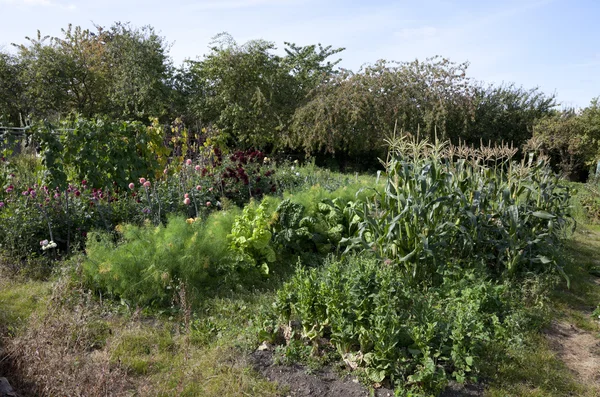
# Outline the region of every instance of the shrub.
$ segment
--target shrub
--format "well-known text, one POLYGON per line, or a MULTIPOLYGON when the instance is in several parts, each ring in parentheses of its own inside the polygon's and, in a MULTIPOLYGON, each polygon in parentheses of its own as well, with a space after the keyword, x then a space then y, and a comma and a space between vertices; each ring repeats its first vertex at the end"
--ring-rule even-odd
POLYGON ((353 256, 340 261, 331 259, 323 268, 304 269, 300 267, 294 276, 279 292, 275 307, 289 343, 295 338, 312 345, 314 355, 326 348, 323 337, 327 338, 348 367, 363 371, 371 382, 380 383, 387 377, 398 388, 441 391, 447 379, 452 378, 462 382, 476 375, 480 357, 487 342, 492 339, 499 343, 507 340, 512 330, 512 310, 506 285, 495 283, 468 270, 459 277, 448 278, 438 289, 423 289, 416 287, 391 265, 373 257, 353 256))
POLYGON ((216 290, 235 279, 235 263, 231 258, 227 243, 227 237, 233 224, 237 211, 212 213, 205 221, 176 217, 169 220, 165 226, 154 226, 147 224, 143 226, 121 225, 117 229, 121 237, 116 244, 111 234, 96 232, 90 234, 86 248, 87 257, 83 265, 85 279, 92 288, 136 304, 154 306, 168 306, 172 301, 177 286, 182 282, 198 297, 207 289, 216 290))

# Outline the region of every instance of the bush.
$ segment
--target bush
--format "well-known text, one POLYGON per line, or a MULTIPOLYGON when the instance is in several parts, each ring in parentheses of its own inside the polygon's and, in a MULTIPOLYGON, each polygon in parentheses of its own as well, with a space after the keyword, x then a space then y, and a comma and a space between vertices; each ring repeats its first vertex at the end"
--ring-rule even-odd
POLYGON ((448 278, 438 289, 423 289, 416 287, 393 266, 373 257, 352 257, 342 260, 329 260, 323 268, 298 269, 295 275, 278 293, 276 308, 288 342, 298 339, 313 346, 313 353, 318 354, 327 348, 323 338, 327 338, 348 368, 363 370, 370 382, 380 383, 387 377, 398 388, 441 391, 449 377, 461 382, 476 376, 479 360, 488 341, 506 342, 513 331, 513 311, 507 285, 493 282, 470 271, 466 271, 459 277, 448 278))
POLYGON ((217 291, 223 285, 231 284, 236 279, 235 264, 231 257, 227 242, 227 238, 238 210, 225 212, 217 212, 210 215, 205 221, 176 217, 169 220, 166 225, 153 226, 149 224, 142 226, 122 225, 117 228, 120 238, 116 244, 112 234, 96 232, 90 234, 86 248, 87 257, 83 265, 85 279, 93 289, 138 305, 149 306, 168 306, 172 301, 177 287, 182 283, 199 298, 207 290, 217 291))

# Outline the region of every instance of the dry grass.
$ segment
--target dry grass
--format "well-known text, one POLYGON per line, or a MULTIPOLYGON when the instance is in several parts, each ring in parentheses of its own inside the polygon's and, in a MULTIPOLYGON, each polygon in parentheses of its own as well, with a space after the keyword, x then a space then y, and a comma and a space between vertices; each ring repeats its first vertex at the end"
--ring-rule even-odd
POLYGON ((182 314, 168 318, 158 315, 145 319, 139 310, 133 311, 104 304, 88 295, 66 275, 55 282, 53 291, 49 287, 50 283, 5 283, 6 288, 0 292, 0 305, 6 318, 20 318, 24 326, 15 329, 10 338, 6 338, 4 347, 6 355, 0 372, 10 374, 10 382, 24 396, 190 396, 277 396, 277 386, 265 380, 249 366, 244 351, 236 347, 240 343, 239 335, 244 333, 245 314, 238 307, 248 304, 240 300, 222 301, 214 303, 221 308, 213 320, 224 330, 220 339, 196 343, 190 335, 191 310, 183 310, 182 314), (45 302, 43 311, 40 302, 45 302))

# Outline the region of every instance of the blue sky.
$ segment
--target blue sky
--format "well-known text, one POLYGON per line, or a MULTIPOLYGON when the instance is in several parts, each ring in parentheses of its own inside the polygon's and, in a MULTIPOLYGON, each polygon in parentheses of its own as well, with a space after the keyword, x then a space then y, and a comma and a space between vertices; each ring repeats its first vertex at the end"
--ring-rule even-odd
POLYGON ((441 55, 457 62, 470 61, 469 75, 475 79, 493 83, 514 82, 529 88, 538 86, 547 93, 556 92, 559 101, 565 106, 586 106, 592 98, 600 95, 600 3, 596 0, 516 0, 478 1, 472 0, 450 1, 435 0, 407 1, 375 0, 368 1, 278 0, 198 0, 194 1, 118 0, 0 0, 0 47, 10 51, 10 43, 24 43, 24 36, 35 36, 38 29, 45 35, 58 35, 69 23, 91 28, 93 23, 109 27, 115 21, 131 22, 134 26, 151 25, 172 44, 170 54, 177 65, 186 58, 195 58, 206 53, 212 37, 221 31, 229 32, 239 42, 260 38, 275 42, 281 48, 285 40, 303 45, 318 43, 347 48, 340 56, 343 60, 341 66, 356 70, 363 64, 382 59, 405 61, 441 55))

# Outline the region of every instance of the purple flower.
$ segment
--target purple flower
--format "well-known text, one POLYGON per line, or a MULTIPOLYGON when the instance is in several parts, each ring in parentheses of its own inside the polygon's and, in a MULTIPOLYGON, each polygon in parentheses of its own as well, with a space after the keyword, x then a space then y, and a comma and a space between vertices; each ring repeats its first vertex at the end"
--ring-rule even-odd
POLYGON ((4 202, 1 202, 0 200, 0 208, 1 208, 5 206, 4 202))

